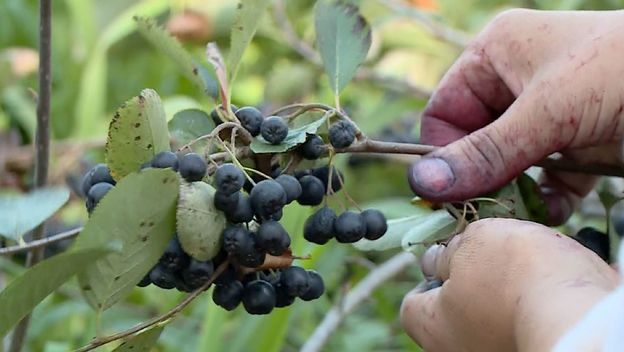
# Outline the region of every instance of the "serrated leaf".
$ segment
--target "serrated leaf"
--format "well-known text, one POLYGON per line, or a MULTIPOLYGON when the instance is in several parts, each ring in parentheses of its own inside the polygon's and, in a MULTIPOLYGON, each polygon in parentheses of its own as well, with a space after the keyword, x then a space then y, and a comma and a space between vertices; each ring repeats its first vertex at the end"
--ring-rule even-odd
POLYGON ((88 264, 114 251, 109 245, 101 248, 93 248, 73 249, 69 251, 55 256, 37 264, 12 281, 0 294, 0 337, 6 335, 11 328, 15 324, 34 309, 38 303, 72 277, 86 268, 88 264))
POLYGON ((324 68, 330 80, 330 86, 335 94, 338 95, 355 74, 357 68, 365 59, 371 44, 371 28, 354 4, 333 0, 319 0, 315 6, 315 11, 314 15, 317 47, 320 52, 324 68))
POLYGON ((207 113, 198 109, 188 109, 177 112, 168 123, 169 131, 176 144, 183 145, 188 143, 201 136, 209 133, 214 129, 215 125, 214 123, 207 113))
POLYGON ((113 352, 149 352, 158 340, 160 336, 163 331, 165 326, 158 326, 145 331, 144 331, 137 335, 135 335, 124 341, 123 343, 113 350, 113 352))
POLYGON ((214 206, 213 202, 215 190, 212 186, 204 182, 185 183, 180 184, 180 193, 176 217, 178 238, 182 247, 189 255, 198 260, 203 261, 211 259, 219 252, 221 245, 221 234, 226 224, 226 220, 222 212, 218 211, 214 206))
POLYGON ((13 240, 18 241, 27 233, 39 225, 51 216, 65 204, 69 198, 69 190, 65 188, 58 187, 54 188, 44 188, 35 190, 27 194, 6 194, 0 195, 0 235, 13 240))
POLYGON ((127 295, 159 259, 175 231, 175 210, 178 196, 179 178, 175 172, 169 169, 148 169, 131 174, 119 181, 115 187, 108 192, 95 209, 75 243, 78 248, 97 246, 118 239, 123 246, 121 251, 107 256, 95 262, 78 276, 81 289, 88 303, 97 310, 105 310, 127 295))
POLYGON ((259 25, 264 13, 270 4, 270 0, 242 0, 237 4, 235 24, 231 27, 231 33, 230 52, 228 58, 228 66, 230 74, 229 78, 230 84, 234 81, 242 57, 245 50, 250 43, 259 25))
POLYGON ((166 116, 159 96, 154 90, 146 89, 137 96, 123 104, 116 112, 110 124, 106 146, 106 162, 115 180, 119 180, 125 176, 140 169, 141 164, 153 158, 153 156, 162 151, 170 150, 166 116))
POLYGON ((134 16, 134 19, 141 34, 160 51, 169 57, 177 66, 183 75, 193 82, 208 95, 216 99, 218 96, 218 88, 215 74, 205 67, 194 60, 190 54, 186 51, 178 40, 172 36, 161 26, 156 23, 153 19, 134 16))
POLYGON ((328 117, 326 113, 323 117, 308 124, 293 129, 289 129, 288 135, 283 142, 277 145, 273 145, 269 143, 260 136, 255 137, 250 145, 251 150, 255 153, 281 153, 293 148, 300 144, 304 143, 307 137, 307 134, 314 134, 325 122, 328 117))
POLYGON ((432 242, 449 235, 456 225, 456 220, 445 210, 441 210, 433 211, 427 208, 415 208, 415 215, 397 219, 388 220, 388 229, 385 235, 379 239, 374 241, 363 239, 353 244, 358 249, 364 251, 379 251, 402 247, 408 251, 412 248, 406 248, 408 243, 432 242))

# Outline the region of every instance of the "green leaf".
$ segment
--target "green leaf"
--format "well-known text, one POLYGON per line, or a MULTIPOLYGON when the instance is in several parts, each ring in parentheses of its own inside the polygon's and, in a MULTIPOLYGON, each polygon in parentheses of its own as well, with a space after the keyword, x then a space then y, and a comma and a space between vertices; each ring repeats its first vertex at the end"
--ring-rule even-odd
POLYGON ((401 244, 404 250, 409 251, 418 256, 422 255, 428 246, 438 241, 448 238, 457 226, 457 220, 453 217, 445 210, 437 210, 410 229, 404 236, 401 242, 401 244))
POLYGON ((17 194, 6 194, 0 195, 0 235, 16 241, 20 240, 22 236, 39 225, 51 216, 66 203, 69 198, 69 189, 56 187, 58 188, 44 188, 35 190, 25 195, 17 194))
POLYGON ((124 341, 123 343, 113 350, 113 352, 149 352, 155 344, 159 338, 164 329, 164 325, 152 328, 137 335, 135 335, 124 341))
POLYGON ((540 223, 545 224, 547 220, 547 216, 548 212, 546 203, 540 195, 539 186, 530 176, 523 172, 516 180, 518 188, 528 215, 528 219, 540 223))
POLYGON ((480 218, 490 218, 494 217, 501 218, 515 218, 519 219, 530 220, 530 216, 525 203, 516 179, 493 194, 487 197, 477 198, 479 201, 478 214, 480 218))
POLYGON ((162 151, 170 150, 166 116, 159 96, 154 90, 145 89, 139 95, 126 102, 116 112, 110 124, 106 146, 106 161, 115 180, 119 180, 130 173, 140 170, 141 164, 151 159, 155 155, 162 151))
POLYGON ((327 0, 319 0, 315 7, 315 26, 317 47, 320 52, 324 67, 330 81, 330 86, 337 96, 345 86, 354 76, 357 68, 365 59, 371 44, 371 30, 369 25, 355 5, 343 1, 327 0))
POLYGON ((204 66, 196 62, 188 52, 186 51, 178 40, 169 34, 163 27, 158 25, 153 19, 134 16, 134 19, 137 24, 139 32, 152 44, 159 50, 169 57, 177 66, 185 77, 192 81, 208 95, 216 99, 218 96, 218 88, 215 74, 204 66))
POLYGON ((456 226, 456 220, 445 210, 441 210, 433 211, 423 207, 415 208, 415 215, 397 219, 388 220, 388 229, 385 235, 378 240, 372 241, 364 239, 353 244, 357 249, 365 251, 379 251, 402 247, 407 250, 412 250, 416 244, 435 241, 439 239, 447 237, 456 226))
POLYGON ((253 139, 250 148, 255 153, 279 153, 284 152, 300 144, 304 143, 307 137, 307 134, 314 134, 325 122, 327 118, 327 114, 322 117, 322 118, 297 128, 289 129, 288 135, 282 143, 275 145, 270 144, 263 139, 262 136, 258 136, 253 139))
POLYGON ((80 248, 96 246, 118 239, 123 245, 122 252, 112 254, 95 262, 78 276, 81 289, 88 303, 97 310, 105 310, 127 295, 159 259, 175 231, 175 209, 178 197, 179 177, 175 172, 169 169, 148 169, 131 174, 121 180, 106 195, 98 205, 77 240, 76 246, 80 248))
POLYGON ((213 202, 215 190, 212 186, 203 181, 189 183, 183 182, 180 186, 180 193, 177 212, 177 231, 179 240, 183 249, 192 257, 198 260, 203 261, 211 259, 219 252, 221 245, 221 234, 226 224, 224 214, 216 209, 213 202))
POLYGON ((198 109, 188 109, 177 112, 169 122, 168 126, 170 133, 176 144, 183 145, 188 143, 201 136, 209 133, 214 129, 215 125, 214 123, 207 113, 198 109))
POLYGON ((242 57, 245 50, 250 43, 270 2, 269 0, 241 0, 237 6, 235 23, 231 28, 231 36, 230 51, 227 64, 230 74, 229 79, 230 85, 234 80, 242 57))
POLYGON ((103 248, 87 248, 72 250, 52 257, 34 266, 12 281, 0 294, 0 337, 5 336, 12 326, 33 310, 36 306, 41 301, 73 276, 86 268, 89 264, 114 250, 109 245, 103 248))

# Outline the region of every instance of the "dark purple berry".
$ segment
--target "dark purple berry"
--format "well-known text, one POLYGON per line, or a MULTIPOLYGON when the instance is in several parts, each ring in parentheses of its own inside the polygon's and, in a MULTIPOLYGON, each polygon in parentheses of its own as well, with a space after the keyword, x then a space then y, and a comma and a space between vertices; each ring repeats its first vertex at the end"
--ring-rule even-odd
POLYGON ((199 288, 201 286, 208 281, 214 272, 214 266, 212 261, 200 261, 193 259, 191 259, 188 265, 181 271, 182 278, 185 284, 192 290, 199 288))
POLYGON ((263 116, 261 112, 257 108, 253 107, 244 107, 237 110, 235 114, 241 123, 242 126, 254 137, 260 134, 262 122, 263 122, 263 116))
POLYGON ((334 236, 335 228, 334 230, 335 222, 337 217, 334 211, 325 205, 307 219, 304 226, 304 237, 307 241, 321 245, 326 243, 334 236))
POLYGON ((226 217, 229 222, 234 223, 246 223, 251 221, 254 217, 254 213, 251 207, 251 203, 247 195, 241 193, 238 199, 236 207, 231 210, 226 212, 226 217))
POLYGON ((305 159, 310 160, 315 160, 322 156, 325 151, 325 144, 321 137, 315 134, 310 134, 312 135, 308 135, 306 140, 297 150, 299 154, 305 159))
POLYGON ((249 231, 241 226, 228 226, 223 230, 222 237, 222 245, 223 249, 228 253, 235 255, 244 251, 244 249, 251 245, 248 243, 251 242, 253 246, 253 240, 249 231))
POLYGON ((278 116, 272 116, 263 120, 261 127, 261 134, 264 139, 269 143, 275 145, 279 144, 284 141, 288 134, 289 128, 284 119, 278 116))
POLYGON ((305 269, 300 267, 292 266, 283 270, 280 276, 280 283, 284 288, 288 295, 295 296, 300 296, 306 293, 309 288, 309 277, 305 269))
POLYGON ((256 234, 256 244, 270 254, 274 256, 281 256, 290 246, 291 240, 287 232, 279 222, 270 220, 262 222, 256 234))
POLYGON ((179 172, 182 176, 185 179, 189 182, 194 182, 202 180, 205 175, 207 170, 207 166, 204 160, 199 154, 195 153, 189 153, 180 157, 178 162, 179 172))
POLYGON ((180 270, 187 265, 190 259, 187 253, 184 252, 178 239, 175 235, 168 243, 166 248, 159 261, 159 264, 164 268, 172 272, 180 270))
POLYGON ((281 174, 274 180, 282 186, 286 193, 286 203, 288 204, 297 199, 302 193, 302 188, 300 182, 294 177, 290 175, 285 174, 281 174))
POLYGON ((152 283, 150 279, 150 271, 145 275, 137 285, 139 287, 146 287, 150 285, 152 283))
POLYGON ((226 213, 230 213, 236 210, 238 206, 238 201, 241 196, 241 192, 237 192, 230 194, 223 193, 217 190, 214 195, 214 199, 213 200, 214 204, 217 209, 226 213))
POLYGON ((177 279, 175 274, 167 269, 160 265, 156 265, 150 272, 150 281, 158 287, 165 289, 172 289, 176 287, 176 281, 177 279))
POLYGON ((269 283, 263 280, 255 280, 246 285, 244 291, 242 300, 245 310, 250 314, 257 315, 270 313, 276 305, 276 295, 273 286, 269 283))
POLYGON ((213 292, 212 298, 214 303, 226 310, 230 311, 236 308, 240 303, 242 299, 243 295, 244 288, 241 282, 237 280, 235 280, 222 285, 216 285, 213 292))
POLYGON ((308 277, 308 289, 306 292, 299 296, 302 300, 306 301, 310 301, 318 298, 324 293, 325 289, 324 283, 322 278, 317 272, 309 270, 311 271, 307 271, 308 277))
POLYGON ((591 227, 585 227, 578 231, 576 235, 572 237, 577 240, 581 244, 587 248, 591 250, 604 260, 608 262, 610 261, 610 243, 608 235, 595 229, 591 227))
MULTIPOLYGON (((223 122, 220 118, 215 107, 210 113, 210 116, 213 121, 215 125, 215 126, 220 124, 223 122)), ((238 109, 236 106, 231 104, 230 107, 233 113, 236 114, 236 113, 238 109)))
POLYGON ((87 198, 91 200, 94 205, 97 205, 101 200, 114 186, 109 183, 101 182, 93 185, 89 190, 88 195, 87 193, 87 198))
POLYGON ((236 192, 240 190, 243 186, 245 182, 246 178, 244 172, 233 164, 229 163, 219 166, 217 169, 214 176, 216 188, 219 191, 225 194, 231 194, 236 192))
POLYGON ((280 211, 286 203, 287 197, 284 188, 277 182, 273 180, 263 180, 254 186, 250 194, 250 199, 252 208, 257 216, 264 219, 280 211))
POLYGON ((250 240, 243 243, 243 245, 235 255, 236 258, 239 264, 246 267, 253 268, 257 267, 263 264, 265 260, 266 256, 266 252, 258 247, 254 236, 249 236, 250 240))
POLYGON ((355 139, 355 135, 356 131, 353 124, 345 120, 341 120, 331 125, 329 129, 329 140, 332 146, 336 148, 345 148, 351 145, 355 139))
POLYGON ((335 222, 335 236, 337 241, 341 243, 353 243, 358 241, 363 238, 366 233, 366 225, 361 215, 351 211, 347 211, 339 215, 335 222))
POLYGON ((369 240, 375 240, 381 237, 386 233, 387 229, 387 222, 385 216, 379 210, 373 209, 367 209, 360 214, 363 219, 365 224, 366 229, 365 238, 369 240))
POLYGON ((297 198, 298 203, 302 205, 315 206, 321 204, 323 200, 325 193, 325 188, 321 180, 316 177, 311 175, 300 177, 299 181, 301 185, 302 190, 302 194, 297 198))
POLYGON ((150 164, 154 168, 171 168, 176 172, 178 168, 178 158, 176 154, 170 151, 164 151, 155 155, 150 164))
MULTIPOLYGON (((331 177, 331 186, 333 193, 340 191, 344 182, 344 175, 339 170, 332 166, 331 177)), ((329 177, 330 169, 327 165, 322 167, 316 168, 311 170, 311 174, 320 179, 324 186, 326 191, 329 186, 329 177)))

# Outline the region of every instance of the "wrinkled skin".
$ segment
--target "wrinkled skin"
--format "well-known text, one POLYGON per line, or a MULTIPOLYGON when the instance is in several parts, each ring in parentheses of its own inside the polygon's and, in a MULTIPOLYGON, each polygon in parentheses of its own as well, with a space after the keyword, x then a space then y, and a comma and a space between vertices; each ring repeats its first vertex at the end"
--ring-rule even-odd
POLYGON ((595 254, 568 237, 542 225, 513 219, 484 219, 471 224, 462 235, 456 236, 447 247, 432 246, 422 258, 422 267, 425 275, 445 280, 442 286, 425 292, 412 291, 405 297, 401 310, 401 320, 408 334, 427 351, 548 351, 561 335, 583 316, 590 307, 616 287, 618 283, 618 274, 595 254))
MULTIPOLYGON (((417 194, 436 201, 462 200, 491 191, 505 184, 529 166, 558 150, 568 159, 610 162, 619 161, 621 140, 624 134, 624 88, 619 79, 624 73, 624 62, 621 58, 624 47, 624 12, 553 12, 522 10, 511 10, 498 15, 475 40, 445 75, 424 113, 421 130, 422 143, 447 146, 415 163, 409 171, 410 184, 417 194)), ((597 179, 593 176, 548 172, 542 176, 541 185, 549 205, 551 224, 561 223, 570 215, 578 201, 591 190, 597 179)))
MULTIPOLYGON (((624 70, 624 12, 545 12, 513 9, 497 16, 477 38, 445 75, 426 108, 421 127, 422 143, 445 146, 412 165, 408 174, 414 193, 435 201, 463 200, 494 190, 508 182, 529 166, 554 152, 560 152, 565 159, 620 164, 621 144, 624 133, 624 84, 620 83, 624 70)), ((445 280, 442 286, 425 292, 414 291, 406 296, 400 312, 407 333, 428 351, 546 351, 599 300, 618 284, 617 274, 597 256, 570 239, 544 226, 516 220, 488 219, 472 224, 446 248, 433 246, 422 258, 425 275, 445 280)), ((565 222, 577 204, 595 185, 595 176, 557 172, 544 172, 540 179, 541 190, 549 208, 549 223, 554 224, 565 222)))

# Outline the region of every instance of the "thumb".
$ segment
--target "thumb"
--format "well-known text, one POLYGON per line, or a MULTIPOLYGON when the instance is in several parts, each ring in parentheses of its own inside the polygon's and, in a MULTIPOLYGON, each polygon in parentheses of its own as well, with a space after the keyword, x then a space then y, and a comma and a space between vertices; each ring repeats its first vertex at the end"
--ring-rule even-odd
POLYGON ((448 326, 443 320, 443 316, 439 298, 442 287, 429 290, 425 292, 421 292, 424 288, 420 286, 405 296, 401 308, 400 314, 401 322, 407 334, 425 350, 450 351, 452 346, 457 346, 448 326))
POLYGON ((410 167, 408 176, 411 187, 416 194, 433 201, 455 201, 468 199, 500 188, 528 167, 550 154, 567 146, 574 137, 578 123, 572 116, 570 124, 563 120, 560 112, 563 102, 538 98, 527 92, 519 97, 502 116, 490 124, 422 158, 410 167))

